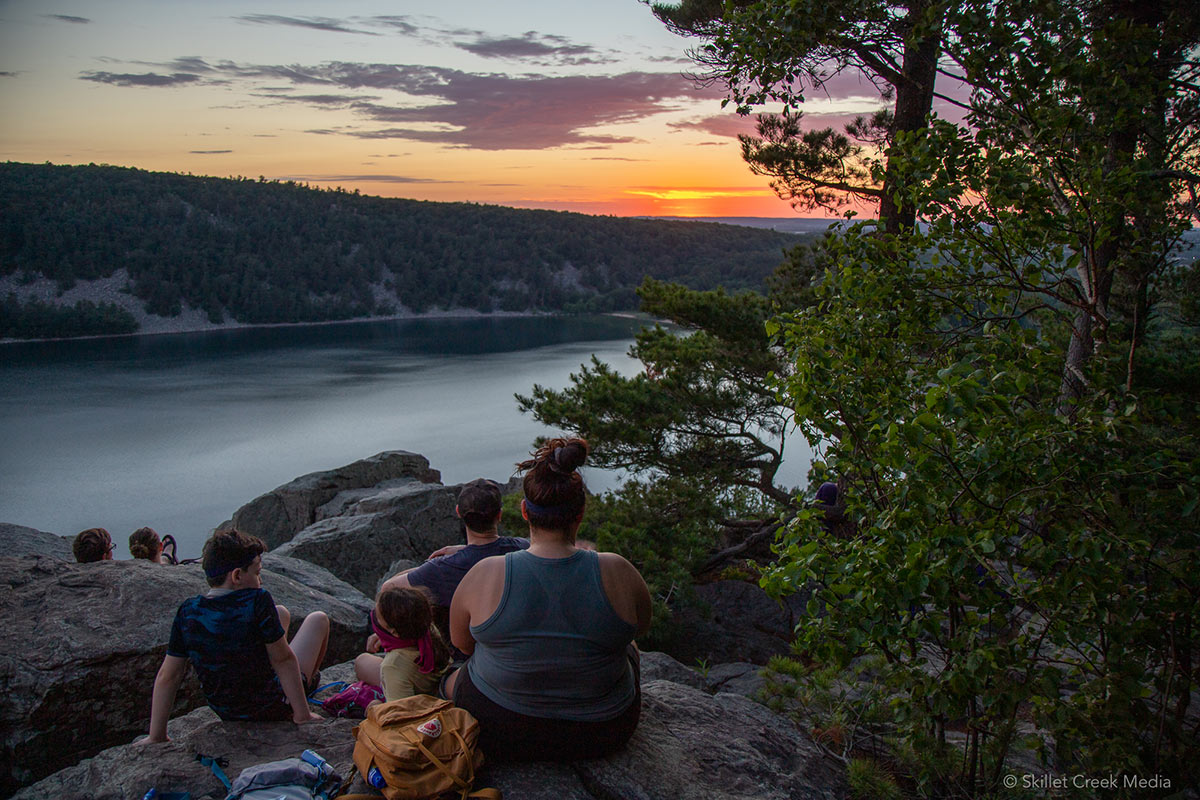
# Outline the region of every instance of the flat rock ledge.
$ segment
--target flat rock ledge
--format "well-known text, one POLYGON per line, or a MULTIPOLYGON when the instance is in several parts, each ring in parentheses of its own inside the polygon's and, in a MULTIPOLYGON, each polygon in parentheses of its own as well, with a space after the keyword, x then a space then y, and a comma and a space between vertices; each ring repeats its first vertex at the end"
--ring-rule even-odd
MULTIPOLYGON (((726 694, 709 695, 697 689, 667 680, 653 680, 643 683, 643 716, 637 732, 624 750, 605 759, 570 763, 486 764, 475 786, 499 788, 507 800, 674 800, 685 796, 714 800, 841 800, 848 796, 843 770, 823 756, 815 745, 784 718, 738 695, 726 694)), ((194 759, 197 753, 228 758, 227 774, 232 778, 249 765, 295 756, 308 747, 322 754, 345 778, 353 775, 351 721, 328 719, 298 727, 285 723, 224 723, 205 707, 170 722, 171 743, 117 746, 56 773, 14 795, 19 800, 52 798, 100 800, 139 800, 148 789, 190 792, 195 800, 224 797, 224 790, 209 770, 194 759)), ((371 792, 358 776, 349 791, 371 792)))
MULTIPOLYGON (((37 555, 0 559, 0 661, 0 796, 147 730, 153 679, 161 663, 177 607, 185 599, 208 589, 199 565, 163 566, 144 561, 110 561, 81 565, 53 557, 37 555)), ((292 632, 304 617, 317 609, 326 612, 332 622, 327 664, 335 664, 359 654, 368 632, 367 614, 373 603, 317 566, 301 564, 303 583, 265 568, 264 587, 293 613, 292 632), (318 590, 326 586, 334 595, 318 590)), ((197 682, 190 677, 180 691, 175 710, 182 713, 204 703, 197 682)))

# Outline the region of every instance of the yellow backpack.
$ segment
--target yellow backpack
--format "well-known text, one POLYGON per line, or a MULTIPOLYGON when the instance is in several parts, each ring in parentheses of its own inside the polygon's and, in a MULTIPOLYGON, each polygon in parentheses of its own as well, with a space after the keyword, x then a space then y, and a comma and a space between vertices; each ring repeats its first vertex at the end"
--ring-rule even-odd
POLYGON ((422 800, 452 793, 463 799, 470 797, 500 800, 500 792, 494 789, 472 790, 476 772, 483 764, 483 753, 477 747, 479 723, 471 714, 447 701, 424 695, 414 696, 371 706, 362 722, 353 729, 356 742, 353 755, 354 764, 366 781, 380 789, 387 800, 422 800))

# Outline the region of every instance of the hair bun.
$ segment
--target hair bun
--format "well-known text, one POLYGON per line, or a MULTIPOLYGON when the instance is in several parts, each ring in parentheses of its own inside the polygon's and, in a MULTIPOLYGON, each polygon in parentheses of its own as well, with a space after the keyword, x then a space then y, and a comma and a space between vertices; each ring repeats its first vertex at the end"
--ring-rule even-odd
POLYGON ((587 447, 579 440, 572 440, 553 449, 548 460, 548 465, 551 470, 559 474, 566 475, 576 471, 586 461, 587 453, 587 447))
POLYGON ((518 471, 538 470, 548 472, 565 477, 575 474, 577 469, 585 463, 590 449, 586 440, 579 438, 555 438, 542 442, 537 450, 531 453, 532 458, 517 464, 518 471))

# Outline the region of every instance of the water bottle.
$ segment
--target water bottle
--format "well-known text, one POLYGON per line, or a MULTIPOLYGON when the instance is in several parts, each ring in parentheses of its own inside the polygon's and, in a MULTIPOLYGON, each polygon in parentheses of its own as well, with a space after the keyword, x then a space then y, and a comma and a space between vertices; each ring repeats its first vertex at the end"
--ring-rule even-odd
POLYGON ((323 780, 332 774, 332 769, 324 758, 314 751, 307 749, 301 753, 300 759, 316 768, 319 779, 323 780))
POLYGON ((382 774, 378 768, 373 766, 369 769, 367 779, 371 786, 380 789, 386 788, 387 784, 382 774))

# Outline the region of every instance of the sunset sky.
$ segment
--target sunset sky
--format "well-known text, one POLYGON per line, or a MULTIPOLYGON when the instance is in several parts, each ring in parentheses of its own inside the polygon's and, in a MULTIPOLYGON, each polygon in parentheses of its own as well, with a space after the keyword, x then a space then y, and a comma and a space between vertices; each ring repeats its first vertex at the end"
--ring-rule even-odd
MULTIPOLYGON (((751 131, 754 123, 720 107, 720 88, 700 88, 681 74, 692 68, 685 51, 697 42, 674 36, 638 0, 444 0, 440 3, 303 0, 0 0, 0 159, 63 164, 101 163, 203 175, 300 180, 316 186, 341 186, 374 195, 475 202, 620 215, 793 216, 797 214, 741 161, 736 133, 751 131)), ((835 125, 880 106, 871 85, 846 76, 805 105, 813 126, 835 125)))

